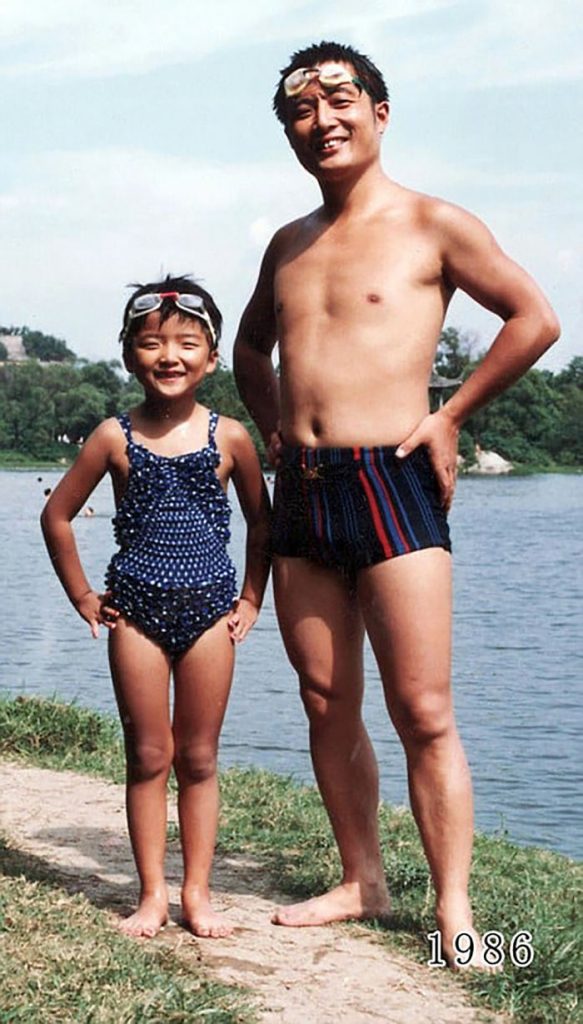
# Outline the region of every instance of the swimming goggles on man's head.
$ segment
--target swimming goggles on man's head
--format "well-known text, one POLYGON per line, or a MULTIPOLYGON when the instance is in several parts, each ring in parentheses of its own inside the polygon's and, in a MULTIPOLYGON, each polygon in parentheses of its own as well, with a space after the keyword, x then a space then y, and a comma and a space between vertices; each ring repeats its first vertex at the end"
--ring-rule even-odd
POLYGON ((216 332, 210 317, 205 307, 203 298, 196 294, 171 291, 160 293, 147 293, 136 296, 131 303, 127 315, 130 321, 160 309, 164 300, 168 298, 173 300, 178 309, 202 320, 206 325, 211 336, 213 347, 217 346, 216 332))
POLYGON ((340 64, 328 63, 321 67, 303 67, 294 70, 284 78, 283 84, 286 97, 291 98, 300 94, 310 82, 316 79, 326 88, 334 88, 344 83, 357 85, 360 89, 370 93, 365 83, 351 75, 347 67, 340 64))

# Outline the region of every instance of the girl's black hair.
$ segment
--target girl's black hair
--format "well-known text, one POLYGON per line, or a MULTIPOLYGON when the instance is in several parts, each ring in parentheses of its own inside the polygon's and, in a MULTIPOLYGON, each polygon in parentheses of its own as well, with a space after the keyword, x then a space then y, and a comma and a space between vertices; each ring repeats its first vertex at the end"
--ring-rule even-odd
POLYGON ((215 332, 215 339, 212 338, 204 321, 196 317, 191 317, 187 311, 179 309, 171 298, 164 299, 159 310, 161 324, 175 313, 186 318, 196 319, 201 325, 207 336, 211 349, 216 349, 221 335, 223 319, 221 313, 209 292, 197 283, 191 275, 173 276, 169 274, 165 279, 145 284, 132 283, 127 286, 135 289, 127 302, 124 310, 122 327, 119 338, 125 349, 129 348, 133 337, 137 333, 144 319, 140 317, 129 319, 129 311, 134 300, 141 295, 152 293, 173 292, 194 294, 199 296, 203 299, 205 308, 213 325, 215 332))

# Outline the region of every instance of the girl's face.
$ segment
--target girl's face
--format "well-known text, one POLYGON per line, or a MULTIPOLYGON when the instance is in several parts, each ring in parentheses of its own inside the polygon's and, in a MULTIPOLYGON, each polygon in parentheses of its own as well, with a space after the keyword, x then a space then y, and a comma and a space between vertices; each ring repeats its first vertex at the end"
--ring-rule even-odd
POLYGON ((126 368, 135 375, 148 394, 169 399, 180 397, 189 392, 194 392, 206 375, 214 371, 218 360, 218 353, 211 350, 207 336, 200 320, 178 313, 172 315, 161 324, 159 310, 145 316, 132 340, 125 357, 126 368))

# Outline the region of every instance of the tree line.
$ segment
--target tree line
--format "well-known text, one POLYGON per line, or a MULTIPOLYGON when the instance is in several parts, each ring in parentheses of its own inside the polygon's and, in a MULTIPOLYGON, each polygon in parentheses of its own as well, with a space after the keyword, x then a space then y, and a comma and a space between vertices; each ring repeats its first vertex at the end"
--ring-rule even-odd
MULTIPOLYGON (((118 360, 93 362, 75 357, 62 340, 20 328, 28 353, 34 357, 23 363, 4 362, 0 369, 0 449, 47 460, 71 454, 70 443, 77 444, 87 437, 99 422, 138 403, 143 395, 135 379, 126 377, 118 360)), ((460 452, 470 461, 477 443, 485 450, 494 450, 515 464, 540 467, 583 466, 583 357, 576 357, 559 373, 533 368, 516 384, 466 423, 460 437, 460 452)), ((481 359, 475 340, 454 328, 443 330, 434 367, 440 376, 454 380, 464 379, 481 359)), ((222 364, 203 384, 198 395, 204 403, 244 423, 261 449, 259 435, 239 396, 232 371, 222 364)), ((432 409, 451 392, 447 390, 431 392, 432 409)))
MULTIPOLYGON (((575 356, 564 369, 555 373, 548 370, 532 368, 513 386, 467 421, 460 435, 460 451, 466 460, 471 459, 476 443, 484 450, 493 450, 515 464, 532 467, 549 468, 554 466, 583 467, 583 356, 575 356)), ((465 380, 484 356, 475 338, 454 328, 448 328, 441 333, 435 364, 437 373, 451 379, 465 380)), ((438 397, 432 395, 432 407, 436 408, 438 397)))

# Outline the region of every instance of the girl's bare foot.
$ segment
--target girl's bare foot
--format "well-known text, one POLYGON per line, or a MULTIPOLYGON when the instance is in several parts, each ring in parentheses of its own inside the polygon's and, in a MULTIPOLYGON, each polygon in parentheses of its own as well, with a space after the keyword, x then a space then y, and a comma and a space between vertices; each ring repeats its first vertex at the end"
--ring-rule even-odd
POLYGON ((232 934, 233 926, 220 914, 213 910, 210 901, 210 896, 208 890, 203 890, 198 887, 187 888, 182 891, 183 924, 197 937, 210 938, 225 938, 232 934))
POLYGON ((120 922, 118 926, 120 931, 125 934, 134 937, 153 938, 168 921, 168 900, 166 892, 142 896, 136 911, 128 917, 120 922))
POLYGON ((384 883, 365 887, 359 883, 343 883, 325 894, 300 903, 278 908, 272 918, 272 923, 289 927, 300 927, 319 926, 334 922, 352 919, 386 918, 390 915, 391 909, 389 896, 384 883))

